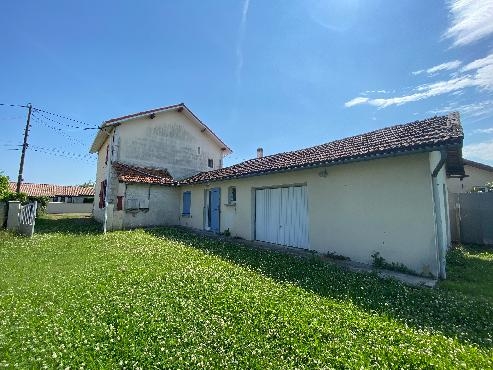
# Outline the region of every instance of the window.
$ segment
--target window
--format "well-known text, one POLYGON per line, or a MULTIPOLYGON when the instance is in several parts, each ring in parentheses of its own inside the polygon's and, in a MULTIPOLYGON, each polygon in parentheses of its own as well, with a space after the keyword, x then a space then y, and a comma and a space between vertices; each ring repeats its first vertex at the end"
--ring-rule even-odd
POLYGON ((236 202, 236 188, 235 186, 231 186, 229 187, 228 188, 228 203, 231 204, 236 202))
POLYGON ((199 156, 201 151, 200 147, 201 146, 197 147, 197 154, 199 154, 199 156))
POLYGON ((123 210, 123 196, 117 196, 117 210, 119 211, 123 210))
POLYGON ((183 202, 182 215, 185 216, 190 216, 191 202, 191 191, 187 191, 183 192, 183 202))
POLYGON ((213 159, 208 159, 208 166, 209 168, 213 168, 214 164, 213 166, 213 159))
POLYGON ((106 189, 107 181, 105 180, 100 183, 99 202, 99 208, 103 208, 105 207, 106 195, 106 189))
POLYGON ((125 209, 128 210, 138 210, 139 208, 139 199, 133 198, 127 198, 125 201, 125 209))
POLYGON ((106 149, 106 153, 105 164, 109 163, 108 162, 109 154, 109 144, 106 149))

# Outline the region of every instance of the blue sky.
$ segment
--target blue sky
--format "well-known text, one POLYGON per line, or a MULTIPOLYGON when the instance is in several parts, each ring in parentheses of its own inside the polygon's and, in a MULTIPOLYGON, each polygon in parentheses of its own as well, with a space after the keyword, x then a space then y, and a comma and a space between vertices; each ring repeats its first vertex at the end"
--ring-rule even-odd
MULTIPOLYGON (((0 65, 0 103, 24 105, 30 101, 35 107, 95 126, 107 119, 152 108, 183 102, 235 151, 224 162, 228 165, 254 157, 259 146, 268 154, 297 149, 380 128, 459 110, 465 132, 464 157, 493 165, 493 1, 467 0, 435 1, 300 0, 296 1, 270 0, 157 1, 83 1, 79 2, 21 1, 4 3, 0 15, 1 52, 0 65)), ((83 125, 51 114, 37 112, 31 128, 24 177, 26 182, 77 184, 95 178, 95 157, 87 154, 96 131, 74 128, 83 125)), ((26 108, 0 106, 0 170, 16 180, 20 153, 17 145, 21 144, 26 108)))

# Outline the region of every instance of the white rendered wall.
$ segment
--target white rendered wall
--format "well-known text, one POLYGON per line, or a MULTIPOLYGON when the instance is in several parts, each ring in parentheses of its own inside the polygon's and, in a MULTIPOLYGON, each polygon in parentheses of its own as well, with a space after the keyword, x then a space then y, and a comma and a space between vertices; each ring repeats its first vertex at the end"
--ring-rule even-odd
POLYGON ((356 261, 367 263, 373 262, 370 255, 378 251, 387 261, 401 263, 420 273, 438 275, 438 263, 435 226, 434 205, 431 182, 430 157, 428 153, 424 153, 327 167, 325 177, 324 168, 294 171, 225 181, 206 185, 202 184, 180 188, 180 192, 191 190, 191 217, 181 217, 180 225, 203 229, 204 222, 204 190, 216 187, 221 187, 221 232, 228 228, 232 235, 252 240, 254 236, 254 188, 306 184, 308 196, 309 228, 310 249, 323 253, 332 252, 347 256, 356 261), (236 186, 237 200, 235 206, 226 206, 228 186, 236 186))

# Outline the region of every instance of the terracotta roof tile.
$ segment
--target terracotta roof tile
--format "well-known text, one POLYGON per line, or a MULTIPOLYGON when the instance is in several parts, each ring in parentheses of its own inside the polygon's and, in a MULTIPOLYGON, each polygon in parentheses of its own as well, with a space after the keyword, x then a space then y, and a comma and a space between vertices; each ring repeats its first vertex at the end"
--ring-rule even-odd
POLYGON ((113 167, 116 171, 119 182, 132 183, 143 183, 174 186, 178 184, 169 173, 166 169, 157 169, 140 167, 126 164, 118 162, 112 163, 113 167))
POLYGON ((207 172, 203 172, 182 181, 181 184, 188 184, 222 180, 292 169, 296 169, 334 163, 339 163, 351 160, 358 160, 379 155, 401 152, 408 152, 425 148, 435 148, 448 145, 462 145, 463 133, 458 112, 450 115, 435 117, 406 124, 397 125, 308 148, 295 151, 282 153, 249 160, 229 167, 207 172))
MULTIPOLYGON (((22 183, 20 190, 21 192, 33 197, 42 196, 54 197, 55 196, 94 196, 95 192, 94 187, 68 186, 48 184, 22 183)), ((16 191, 16 182, 10 182, 9 187, 12 192, 16 191)))

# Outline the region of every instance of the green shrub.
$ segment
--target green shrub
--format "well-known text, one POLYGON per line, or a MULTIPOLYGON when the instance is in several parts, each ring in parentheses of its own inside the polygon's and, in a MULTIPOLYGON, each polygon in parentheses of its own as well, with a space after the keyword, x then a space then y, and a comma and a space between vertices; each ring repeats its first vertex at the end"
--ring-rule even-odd
POLYGON ((375 253, 371 255, 371 256, 373 260, 372 265, 374 268, 383 269, 399 272, 407 274, 416 275, 420 276, 421 275, 412 270, 403 264, 402 263, 390 262, 386 261, 385 258, 382 257, 379 252, 375 252, 375 253))

